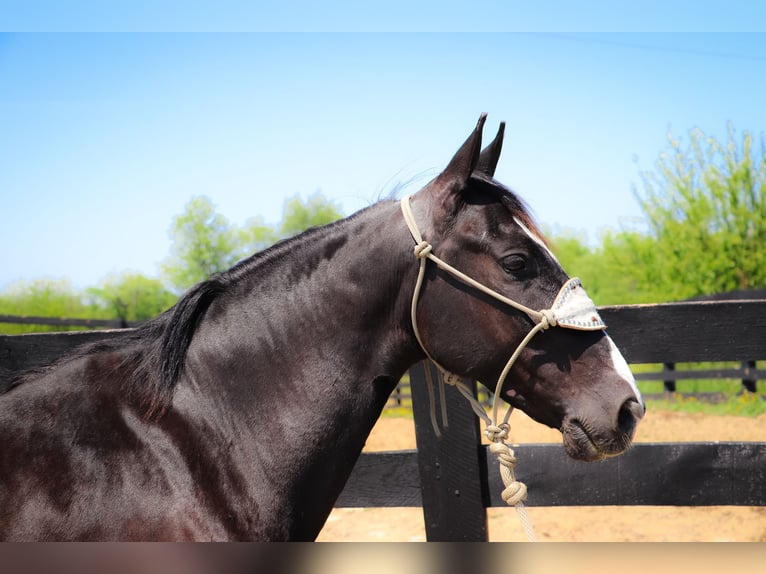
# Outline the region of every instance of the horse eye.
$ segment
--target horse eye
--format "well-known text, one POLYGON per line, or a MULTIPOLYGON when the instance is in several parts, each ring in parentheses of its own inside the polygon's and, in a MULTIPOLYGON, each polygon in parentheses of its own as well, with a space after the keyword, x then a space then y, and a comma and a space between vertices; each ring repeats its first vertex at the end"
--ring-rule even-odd
POLYGON ((502 266, 506 272, 511 273, 517 273, 524 270, 526 268, 527 262, 525 257, 518 254, 514 254, 503 258, 502 262, 502 266))

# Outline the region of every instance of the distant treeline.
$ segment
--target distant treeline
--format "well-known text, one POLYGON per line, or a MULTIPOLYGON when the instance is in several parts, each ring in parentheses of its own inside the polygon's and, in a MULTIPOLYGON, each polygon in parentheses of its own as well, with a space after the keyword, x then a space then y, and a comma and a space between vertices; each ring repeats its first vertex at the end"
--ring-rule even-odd
MULTIPOLYGON (((227 269, 240 259, 264 248, 283 238, 296 234, 310 227, 329 223, 343 216, 338 206, 318 192, 303 200, 298 195, 286 201, 281 222, 275 225, 266 224, 261 218, 251 218, 241 227, 232 224, 222 215, 217 213, 211 200, 206 197, 193 197, 182 213, 174 218, 170 227, 171 247, 170 254, 161 265, 158 278, 128 271, 107 276, 98 286, 76 289, 68 279, 43 279, 15 282, 0 292, 0 315, 108 320, 131 324, 141 322, 156 316, 174 304, 184 290, 214 273, 227 269)), ((77 326, 4 323, 0 320, 0 333, 13 334, 17 333, 81 329, 87 327, 77 326)))

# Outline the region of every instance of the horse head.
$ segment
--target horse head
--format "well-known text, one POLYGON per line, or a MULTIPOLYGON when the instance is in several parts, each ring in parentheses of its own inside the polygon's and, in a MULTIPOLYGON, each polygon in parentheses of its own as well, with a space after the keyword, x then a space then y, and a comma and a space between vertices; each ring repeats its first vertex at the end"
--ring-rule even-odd
POLYGON ((438 264, 423 264, 423 278, 414 295, 413 325, 423 350, 444 370, 482 382, 504 400, 541 423, 561 430, 566 452, 575 459, 596 460, 619 454, 630 446, 635 428, 644 413, 644 404, 626 361, 605 331, 596 310, 577 280, 570 279, 548 246, 520 198, 493 179, 502 146, 504 124, 493 141, 482 151, 481 138, 485 118, 483 114, 475 129, 442 172, 411 198, 405 198, 404 212, 416 243, 416 256, 430 258, 438 264))

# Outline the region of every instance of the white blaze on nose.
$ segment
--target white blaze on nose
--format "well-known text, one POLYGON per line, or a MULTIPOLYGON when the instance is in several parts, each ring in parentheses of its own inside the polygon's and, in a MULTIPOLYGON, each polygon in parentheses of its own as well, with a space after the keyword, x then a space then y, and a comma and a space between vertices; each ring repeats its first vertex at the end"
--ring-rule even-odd
POLYGON ((611 338, 607 334, 607 339, 610 346, 610 353, 614 368, 620 376, 626 380, 633 390, 637 400, 643 407, 645 404, 641 394, 638 388, 634 377, 625 359, 611 338))

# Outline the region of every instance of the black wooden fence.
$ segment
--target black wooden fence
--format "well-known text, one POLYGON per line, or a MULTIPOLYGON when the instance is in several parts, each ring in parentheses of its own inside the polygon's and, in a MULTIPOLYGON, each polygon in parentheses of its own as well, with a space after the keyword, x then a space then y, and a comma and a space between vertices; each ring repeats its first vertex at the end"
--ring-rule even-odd
POLYGON ((77 318, 44 317, 36 316, 24 316, 0 314, 0 324, 43 325, 61 327, 87 327, 92 329, 97 328, 110 328, 115 329, 132 327, 136 324, 120 319, 99 319, 77 318))
MULTIPOLYGON (((716 505, 766 506, 766 442, 740 443, 676 443, 639 444, 622 456, 596 464, 568 460, 559 444, 536 444, 514 447, 520 461, 516 476, 529 486, 528 506, 653 505, 705 506, 716 505)), ((446 397, 449 425, 440 440, 434 436, 429 420, 423 366, 417 365, 410 370, 417 450, 362 454, 336 506, 343 507, 423 507, 427 540, 456 541, 487 541, 486 507, 505 506, 499 496, 503 488, 495 461, 480 443, 479 422, 464 399, 448 387, 446 397)), ((671 363, 717 361, 752 361, 766 359, 766 301, 727 301, 608 307, 599 309, 613 338, 630 363, 671 363)), ((0 336, 0 378, 50 359, 79 344, 113 336, 115 331, 0 336)))
MULTIPOLYGON (((757 393, 757 381, 766 379, 766 370, 758 368, 755 360, 743 360, 736 366, 718 366, 703 368, 679 368, 675 362, 663 362, 661 370, 644 371, 635 374, 638 381, 662 381, 666 393, 677 393, 677 382, 703 379, 726 380, 740 380, 744 392, 757 393)), ((135 327, 140 323, 126 321, 121 319, 97 319, 6 315, 0 314, 0 324, 40 325, 67 328, 71 327, 97 329, 117 329, 135 327)), ((385 408, 412 408, 412 395, 409 377, 405 377, 394 390, 385 408)), ((491 391, 481 386, 478 390, 478 401, 485 406, 491 405, 491 391)), ((701 398, 718 399, 723 398, 723 393, 709 393, 687 392, 683 394, 701 398)), ((706 301, 719 299, 701 299, 706 301)))

